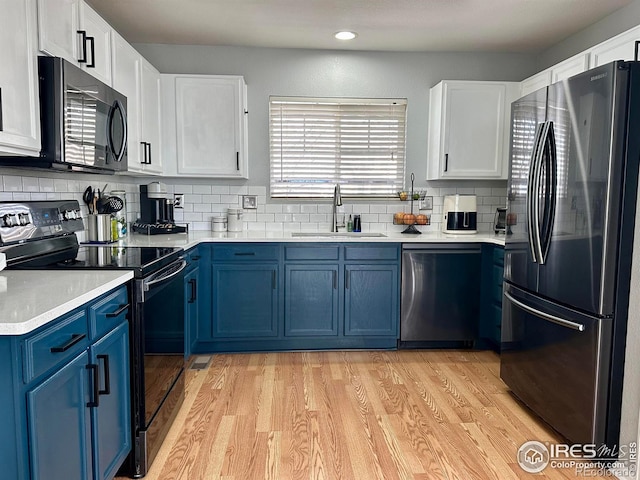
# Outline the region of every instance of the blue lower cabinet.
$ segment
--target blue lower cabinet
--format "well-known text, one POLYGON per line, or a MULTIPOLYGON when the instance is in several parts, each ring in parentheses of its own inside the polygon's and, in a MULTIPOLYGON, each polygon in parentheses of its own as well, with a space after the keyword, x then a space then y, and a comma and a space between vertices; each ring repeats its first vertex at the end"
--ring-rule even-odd
POLYGON ((200 271, 202 299, 199 303, 197 341, 192 349, 196 353, 295 350, 373 348, 393 349, 397 347, 399 312, 399 282, 400 244, 338 243, 293 243, 211 244, 199 248, 209 267, 200 271), (347 289, 346 278, 350 281, 347 289))
POLYGON ((339 296, 341 285, 339 278, 339 265, 285 265, 285 309, 284 314, 285 336, 334 336, 338 334, 339 296))
POLYGON ((344 303, 345 315, 345 324, 344 335, 377 336, 398 336, 399 300, 399 282, 398 265, 376 264, 370 265, 345 265, 345 299, 344 303))
POLYGON ((20 336, 0 337, 0 378, 3 386, 0 390, 0 407, 5 415, 13 419, 11 424, 3 424, 0 430, 0 458, 3 462, 0 477, 18 480, 112 480, 131 448, 131 427, 128 301, 127 288, 122 286, 30 333, 20 336))
POLYGON ((27 409, 30 469, 32 480, 95 480, 92 455, 90 404, 94 401, 92 387, 95 371, 87 368, 89 358, 86 351, 27 393, 27 409))
POLYGON ((278 335, 278 322, 279 268, 278 264, 214 264, 212 268, 212 333, 214 338, 229 337, 272 337, 278 335))
POLYGON ((95 448, 94 453, 95 479, 100 480, 110 479, 114 477, 118 469, 130 451, 131 445, 131 434, 130 429, 131 419, 129 373, 129 335, 127 322, 121 325, 96 343, 90 348, 91 354, 91 364, 97 365, 98 377, 98 390, 97 405, 92 408, 93 435, 95 448))
POLYGON ((499 350, 501 339, 502 309, 503 276, 504 274, 504 247, 496 245, 483 245, 482 250, 482 278, 481 297, 482 299, 479 329, 480 339, 492 349, 499 350))

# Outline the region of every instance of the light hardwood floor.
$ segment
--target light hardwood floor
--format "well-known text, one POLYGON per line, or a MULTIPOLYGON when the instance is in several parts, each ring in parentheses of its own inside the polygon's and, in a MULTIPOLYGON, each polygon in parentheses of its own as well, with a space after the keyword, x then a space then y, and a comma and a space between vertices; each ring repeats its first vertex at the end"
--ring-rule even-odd
POLYGON ((536 476, 524 472, 516 462, 517 449, 527 440, 559 442, 559 437, 531 414, 512 396, 499 378, 499 357, 491 351, 355 351, 270 353, 215 355, 207 370, 188 370, 186 400, 148 475, 147 480, 292 480, 296 479, 331 480, 525 479, 529 478, 552 479, 578 478, 574 471, 548 468, 536 476))

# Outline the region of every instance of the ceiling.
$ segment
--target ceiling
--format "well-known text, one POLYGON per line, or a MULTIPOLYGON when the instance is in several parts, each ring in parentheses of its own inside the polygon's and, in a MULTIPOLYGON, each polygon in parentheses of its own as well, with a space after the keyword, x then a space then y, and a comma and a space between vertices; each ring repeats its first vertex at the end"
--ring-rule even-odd
POLYGON ((539 52, 629 4, 633 0, 87 0, 91 5, 131 43, 151 43, 246 46, 288 48, 337 49, 396 51, 454 51, 539 52), (344 29, 356 31, 359 36, 354 40, 346 42, 333 39, 333 33, 344 29))

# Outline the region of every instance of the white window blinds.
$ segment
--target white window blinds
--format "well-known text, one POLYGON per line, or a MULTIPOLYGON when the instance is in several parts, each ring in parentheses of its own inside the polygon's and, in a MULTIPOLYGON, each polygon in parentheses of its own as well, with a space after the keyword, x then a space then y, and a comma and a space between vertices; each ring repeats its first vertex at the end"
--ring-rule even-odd
POLYGON ((406 99, 355 99, 283 97, 270 97, 269 119, 270 139, 270 171, 271 197, 315 198, 332 196, 335 184, 340 183, 342 196, 393 196, 404 187, 406 129, 406 99))

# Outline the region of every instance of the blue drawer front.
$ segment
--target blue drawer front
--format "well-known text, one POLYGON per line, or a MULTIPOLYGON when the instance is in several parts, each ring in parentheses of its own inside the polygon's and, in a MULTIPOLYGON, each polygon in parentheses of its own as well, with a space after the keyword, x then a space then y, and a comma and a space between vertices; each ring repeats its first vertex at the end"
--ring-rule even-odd
POLYGON ((320 246, 315 244, 312 246, 303 246, 285 247, 285 260, 339 260, 339 246, 320 246))
POLYGON ((345 258, 347 261, 354 260, 398 260, 399 256, 399 247, 395 246, 345 246, 345 258))
POLYGON ((245 244, 240 244, 236 245, 212 245, 212 261, 250 261, 273 260, 279 260, 280 245, 245 244))
POLYGON ((498 265, 503 265, 504 263, 504 249, 500 247, 495 247, 493 251, 493 262, 498 265))
POLYGON ((114 328, 126 319, 129 308, 127 289, 123 286, 95 303, 89 309, 89 315, 91 339, 96 340, 114 328))
POLYGON ((23 340, 23 372, 24 382, 28 383, 49 370, 67 361, 87 349, 90 343, 87 318, 85 309, 71 314, 59 321, 53 326, 40 331, 23 340))

